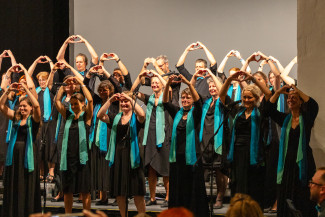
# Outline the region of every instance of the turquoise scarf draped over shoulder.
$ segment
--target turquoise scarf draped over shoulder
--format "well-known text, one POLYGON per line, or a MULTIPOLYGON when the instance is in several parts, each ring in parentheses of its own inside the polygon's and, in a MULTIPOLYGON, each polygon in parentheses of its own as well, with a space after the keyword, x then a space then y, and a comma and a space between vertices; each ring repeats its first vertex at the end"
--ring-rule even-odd
MULTIPOLYGON (((196 156, 195 135, 195 130, 193 114, 194 105, 189 112, 187 116, 186 131, 186 146, 185 151, 186 165, 194 165, 197 159, 196 156)), ((171 145, 170 149, 169 162, 173 163, 176 162, 176 151, 177 131, 177 127, 184 114, 184 110, 182 107, 177 113, 174 119, 173 127, 172 132, 171 145)))
MULTIPOLYGON (((284 170, 284 166, 288 147, 289 138, 289 134, 291 129, 292 123, 292 115, 288 114, 285 119, 283 123, 283 125, 281 129, 281 133, 279 151, 278 165, 277 172, 277 183, 281 185, 284 170)), ((299 178, 303 185, 307 185, 307 166, 306 147, 306 138, 304 122, 302 115, 300 115, 299 118, 299 129, 300 127, 299 141, 297 153, 296 163, 298 164, 299 170, 299 178)))
MULTIPOLYGON (((86 132, 86 128, 84 118, 84 112, 82 112, 79 117, 78 120, 78 128, 79 134, 78 132, 79 142, 79 152, 80 164, 85 165, 88 160, 87 139, 86 132)), ((75 114, 71 114, 67 119, 66 121, 63 138, 62 145, 61 157, 60 168, 61 171, 66 171, 67 169, 67 156, 68 140, 70 127, 75 117, 75 114)))
MULTIPOLYGON (((220 98, 218 98, 218 99, 215 103, 214 122, 214 133, 215 133, 219 126, 223 121, 223 113, 220 107, 220 98)), ((205 101, 205 102, 203 106, 202 113, 201 124, 200 133, 199 137, 201 143, 202 142, 203 136, 204 123, 206 115, 213 101, 212 97, 205 101)), ((217 134, 217 135, 214 136, 214 149, 216 153, 221 155, 222 153, 223 130, 223 126, 222 126, 217 134)))
MULTIPOLYGON (((136 117, 134 113, 133 113, 130 120, 130 142, 131 144, 130 149, 131 147, 130 154, 130 158, 131 168, 134 169, 139 167, 140 163, 140 154, 138 145, 136 117)), ((122 112, 115 116, 113 123, 110 137, 109 148, 105 159, 109 161, 109 165, 110 167, 114 164, 115 154, 116 144, 117 126, 123 114, 122 112)))
MULTIPOLYGON (((9 143, 11 136, 11 132, 13 128, 12 129, 13 121, 11 120, 9 120, 8 125, 6 139, 6 143, 9 143)), ((19 98, 19 97, 16 96, 14 100, 13 101, 9 100, 8 103, 9 101, 9 108, 12 110, 14 110, 14 108, 19 98)))
MULTIPOLYGON (((29 116, 26 121, 27 129, 27 135, 26 144, 25 155, 24 164, 26 169, 30 172, 34 171, 34 161, 33 144, 32 125, 32 123, 31 116, 29 116)), ((8 149, 6 157, 6 166, 11 166, 12 164, 13 154, 14 148, 17 138, 18 132, 21 122, 21 120, 17 121, 12 128, 12 132, 10 138, 8 149)))
MULTIPOLYGON (((44 109, 43 120, 44 122, 48 122, 50 118, 51 114, 51 101, 50 92, 48 87, 46 87, 45 91, 44 89, 43 100, 44 109)), ((42 91, 41 87, 37 87, 36 90, 37 94, 41 91, 42 91)))
MULTIPOLYGON (((160 97, 159 97, 157 106, 156 111, 156 145, 160 148, 165 140, 165 120, 164 109, 162 101, 163 94, 161 93, 160 97)), ((145 146, 147 142, 148 132, 149 130, 150 120, 153 108, 155 105, 155 96, 156 95, 152 94, 149 99, 147 106, 144 132, 143 143, 141 143, 145 146)))
MULTIPOLYGON (((259 111, 257 107, 255 107, 252 112, 251 115, 251 129, 250 150, 250 165, 256 165, 258 162, 259 141, 260 137, 260 115, 259 111)), ((235 117, 232 130, 232 134, 231 138, 230 149, 227 158, 231 163, 233 160, 234 152, 235 134, 236 136, 235 128, 237 119, 244 113, 246 109, 244 109, 237 113, 235 117)))
MULTIPOLYGON (((237 87, 234 97, 233 101, 236 101, 241 100, 241 89, 239 84, 238 83, 237 87)), ((235 85, 231 84, 227 92, 227 94, 231 99, 233 92, 234 86, 235 85)))
POLYGON ((89 149, 91 149, 92 145, 93 142, 95 137, 94 132, 95 132, 95 128, 98 127, 98 123, 96 127, 97 116, 98 112, 101 107, 101 104, 96 104, 94 107, 93 113, 92 122, 89 135, 89 149))
MULTIPOLYGON (((56 129, 54 141, 54 143, 57 143, 58 139, 58 136, 61 125, 62 119, 62 115, 59 113, 58 115, 56 129)), ((74 113, 71 108, 71 104, 69 104, 69 111, 72 113, 74 113)), ((61 101, 62 102, 65 100, 66 96, 64 96, 61 101)))

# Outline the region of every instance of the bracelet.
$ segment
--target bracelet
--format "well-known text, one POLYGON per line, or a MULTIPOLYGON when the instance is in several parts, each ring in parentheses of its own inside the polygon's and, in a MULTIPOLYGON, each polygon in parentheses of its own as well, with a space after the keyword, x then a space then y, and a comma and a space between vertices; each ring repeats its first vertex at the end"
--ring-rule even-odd
POLYGON ((87 86, 83 84, 82 86, 81 84, 81 87, 85 87, 87 86))
POLYGON ((115 62, 119 63, 120 62, 120 58, 115 62))
POLYGON ((240 60, 241 61, 245 61, 242 57, 240 60))

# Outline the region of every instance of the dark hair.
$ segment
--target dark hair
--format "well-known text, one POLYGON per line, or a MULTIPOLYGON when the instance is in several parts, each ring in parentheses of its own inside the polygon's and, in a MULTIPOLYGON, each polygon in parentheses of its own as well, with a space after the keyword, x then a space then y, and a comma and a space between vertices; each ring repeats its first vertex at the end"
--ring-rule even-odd
POLYGON ((181 93, 181 97, 183 94, 191 95, 192 97, 192 94, 189 88, 185 88, 181 93))
MULTIPOLYGON (((22 97, 20 100, 19 98, 19 103, 23 102, 21 101, 26 101, 26 102, 29 106, 33 107, 32 103, 29 97, 27 96, 22 97)), ((15 109, 14 116, 14 121, 21 120, 22 117, 20 112, 18 108, 16 111, 15 109)), ((30 115, 32 115, 33 114, 33 110, 32 110, 30 115)))
POLYGON ((70 100, 71 102, 71 99, 75 99, 79 101, 80 102, 85 102, 85 97, 80 93, 75 93, 71 96, 70 100))
POLYGON ((198 59, 194 62, 196 63, 200 63, 203 62, 204 66, 205 69, 207 66, 207 61, 203 59, 198 59))
POLYGON ((109 96, 112 96, 114 93, 114 87, 110 81, 109 80, 105 80, 103 81, 99 84, 97 91, 98 90, 99 92, 99 89, 106 89, 106 87, 109 91, 109 96))
POLYGON ((74 77, 73 75, 66 75, 63 80, 64 83, 67 79, 74 77))
POLYGON ((266 84, 268 84, 268 78, 262 71, 258 71, 254 73, 253 72, 252 76, 259 75, 264 79, 266 84))
POLYGON ((88 59, 86 55, 82 53, 80 53, 75 57, 77 58, 79 56, 83 57, 84 60, 87 66, 88 63, 88 59))

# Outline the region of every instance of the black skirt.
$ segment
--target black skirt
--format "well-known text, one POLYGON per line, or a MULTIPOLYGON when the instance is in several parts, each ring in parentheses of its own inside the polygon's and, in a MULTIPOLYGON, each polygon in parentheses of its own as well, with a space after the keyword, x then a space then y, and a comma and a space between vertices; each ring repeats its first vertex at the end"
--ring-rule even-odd
POLYGON ((186 165, 185 155, 179 154, 176 157, 176 163, 170 163, 169 190, 170 193, 168 207, 169 208, 182 206, 190 210, 197 216, 204 217, 209 215, 208 201, 207 199, 203 172, 202 163, 200 163, 194 167, 190 165, 186 165))
POLYGON ((109 189, 109 184, 110 170, 109 163, 105 158, 107 153, 105 152, 100 151, 99 147, 97 147, 93 142, 90 152, 90 157, 91 177, 91 190, 94 191, 98 190, 103 191, 108 191, 109 189))
POLYGON ((37 146, 39 147, 39 154, 40 158, 39 158, 42 162, 44 159, 46 164, 48 162, 51 163, 57 163, 57 146, 54 142, 54 139, 56 127, 56 123, 55 119, 45 123, 43 122, 40 127, 39 134, 37 142, 37 146), (42 139, 44 139, 46 144, 42 144, 42 139), (44 151, 45 156, 43 158, 43 149, 44 151))

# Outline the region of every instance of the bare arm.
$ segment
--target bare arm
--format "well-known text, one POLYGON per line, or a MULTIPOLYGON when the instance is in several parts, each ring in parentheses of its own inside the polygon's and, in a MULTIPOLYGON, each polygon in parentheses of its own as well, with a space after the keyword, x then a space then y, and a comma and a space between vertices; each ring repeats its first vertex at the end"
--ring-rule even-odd
POLYGON ((294 86, 295 82, 294 79, 289 76, 288 75, 293 67, 297 62, 297 57, 295 57, 285 68, 281 74, 282 75, 280 75, 283 80, 286 84, 292 85, 293 84, 294 86))
POLYGON ((67 66, 65 67, 69 68, 74 75, 76 77, 80 80, 83 81, 84 79, 82 75, 70 65, 64 60, 60 60, 67 66))
POLYGON ((9 56, 10 57, 12 66, 17 64, 16 60, 12 52, 10 51, 12 50, 6 50, 6 51, 9 56))
POLYGON ((12 84, 8 89, 7 88, 0 98, 0 109, 3 114, 11 120, 15 119, 14 118, 14 111, 5 105, 6 102, 8 98, 8 96, 13 89, 15 89, 16 88, 11 88, 15 85, 17 85, 17 83, 12 84))
POLYGON ((106 101, 104 105, 102 105, 102 106, 99 111, 98 110, 97 116, 100 120, 106 123, 110 123, 111 119, 110 121, 108 114, 107 116, 106 112, 110 106, 113 102, 118 100, 120 95, 120 93, 115 93, 117 94, 114 94, 111 98, 106 101))
POLYGON ((211 67, 215 65, 216 63, 215 57, 214 56, 205 45, 201 42, 197 41, 197 43, 204 51, 211 65, 211 67))
POLYGON ((88 102, 87 101, 86 110, 85 108, 86 116, 85 121, 89 126, 91 123, 91 122, 93 114, 93 100, 92 96, 90 92, 84 83, 79 79, 75 77, 74 80, 75 80, 77 84, 79 84, 82 90, 84 95, 88 102))
POLYGON ((58 111, 62 116, 65 120, 66 118, 66 109, 62 103, 63 102, 61 102, 64 91, 64 86, 61 86, 59 89, 59 90, 55 98, 55 105, 58 111))
POLYGON ((270 58, 270 60, 266 62, 269 64, 272 74, 273 73, 275 77, 275 82, 274 89, 275 91, 279 89, 281 86, 280 72, 279 71, 276 67, 273 62, 274 60, 270 58))
POLYGON ((85 43, 86 46, 88 50, 91 55, 92 59, 92 63, 96 65, 98 64, 98 56, 96 52, 90 43, 84 38, 80 35, 78 35, 76 36, 81 39, 79 40, 84 43, 85 43))
POLYGON ((18 64, 23 71, 24 72, 27 84, 27 86, 30 91, 34 96, 37 100, 38 98, 38 94, 37 96, 35 85, 32 78, 29 73, 28 73, 26 69, 22 64, 18 64))
POLYGON ((34 95, 25 84, 21 84, 25 90, 28 96, 31 101, 33 109, 33 113, 32 116, 35 122, 40 122, 41 118, 41 112, 39 103, 37 99, 34 95))
POLYGON ((69 43, 76 43, 74 42, 75 36, 73 35, 71 36, 69 36, 65 41, 61 47, 58 53, 56 59, 58 60, 56 61, 61 61, 65 60, 64 58, 66 50, 67 47, 69 43))
POLYGON ((191 51, 198 49, 199 48, 193 48, 198 45, 196 44, 198 43, 193 43, 189 45, 185 50, 179 59, 176 65, 176 67, 178 67, 184 64, 185 62, 185 60, 190 50, 191 51))

